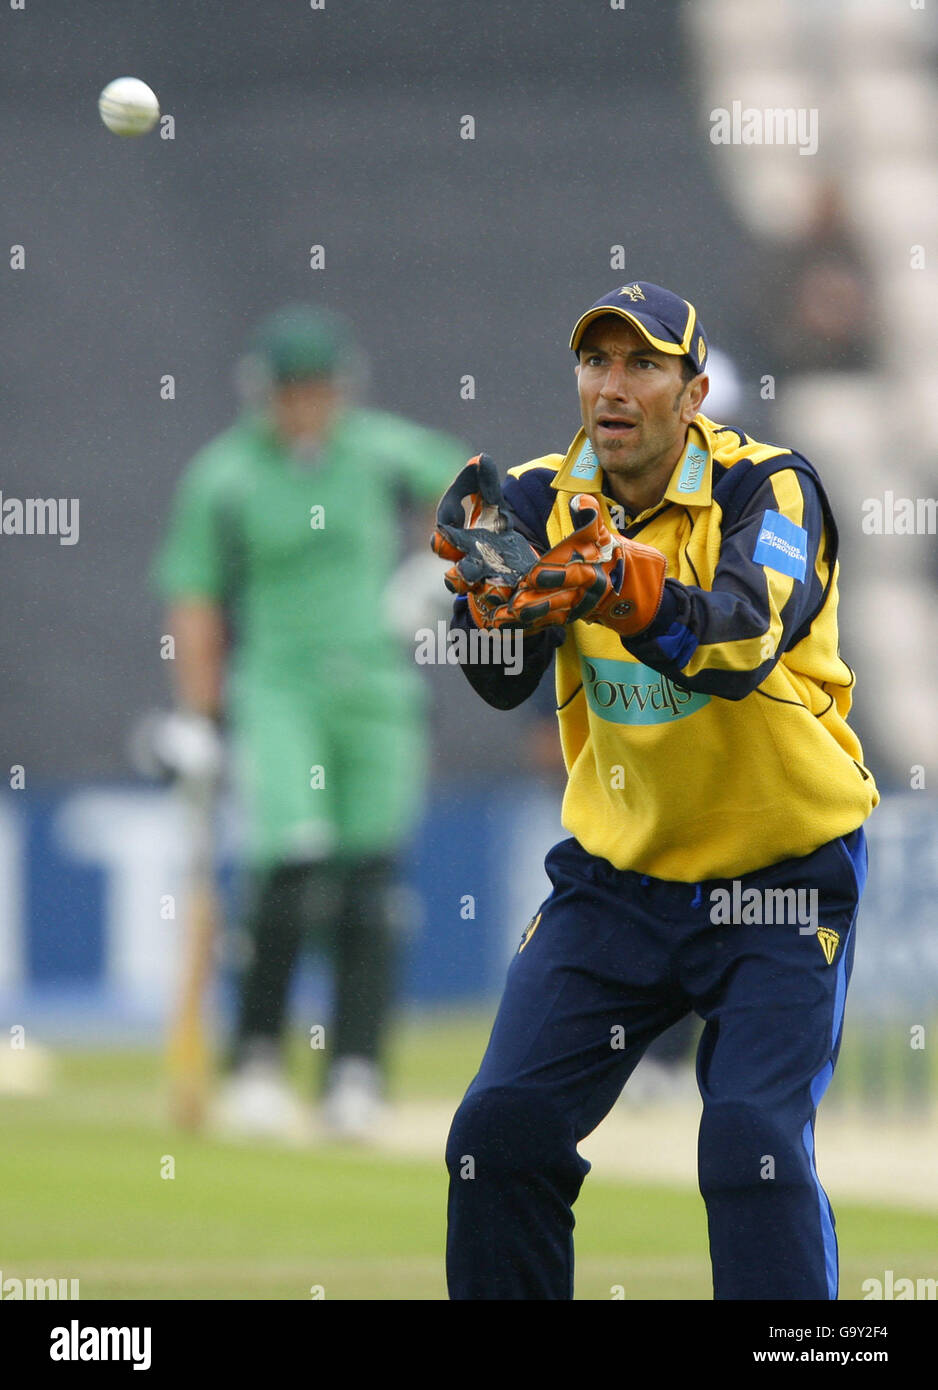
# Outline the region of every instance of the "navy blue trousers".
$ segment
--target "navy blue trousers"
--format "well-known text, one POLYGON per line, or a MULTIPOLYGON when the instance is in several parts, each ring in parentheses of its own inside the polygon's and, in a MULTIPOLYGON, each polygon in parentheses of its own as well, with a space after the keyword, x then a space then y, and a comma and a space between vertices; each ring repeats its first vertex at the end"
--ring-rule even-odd
POLYGON ((695 1010, 706 1023, 697 1055, 697 1078, 703 1102, 698 1155, 699 1184, 707 1209, 714 1294, 717 1299, 835 1299, 838 1277, 834 1215, 815 1171, 813 1122, 837 1060, 854 945, 856 911, 866 878, 866 845, 862 828, 813 852, 732 881, 668 882, 617 869, 568 838, 553 848, 544 863, 553 886, 508 969, 506 987, 483 1061, 453 1120, 445 1153, 449 1175, 447 1274, 450 1299, 570 1299, 573 1295, 573 1205, 590 1166, 576 1147, 606 1116, 650 1042, 673 1023, 695 1010), (802 890, 797 913, 793 899, 767 898, 766 889, 802 890))

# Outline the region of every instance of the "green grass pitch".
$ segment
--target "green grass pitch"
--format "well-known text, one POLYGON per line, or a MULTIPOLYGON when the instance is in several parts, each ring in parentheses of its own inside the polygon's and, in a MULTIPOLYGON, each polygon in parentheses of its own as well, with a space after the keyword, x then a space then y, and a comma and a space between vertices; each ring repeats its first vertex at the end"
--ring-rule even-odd
MULTIPOLYGON (((310 1299, 318 1288, 327 1300, 444 1300, 443 1256, 446 1180, 442 1158, 409 1158, 348 1146, 289 1149, 181 1135, 166 1124, 161 1063, 155 1052, 59 1052, 54 1086, 46 1096, 0 1098, 4 1154, 0 1201, 0 1269, 3 1278, 79 1278, 81 1299, 310 1299), (175 1178, 160 1177, 167 1155, 175 1164, 175 1178)), ((577 1298, 609 1300, 620 1289, 627 1299, 708 1299, 711 1295, 704 1206, 696 1191, 609 1181, 591 1175, 577 1205, 577 1298)), ((938 1217, 877 1207, 838 1205, 842 1266, 842 1298, 859 1298, 861 1281, 891 1268, 907 1277, 934 1276, 938 1217)), ((394 1053, 394 1092, 401 1099, 457 1103, 485 1044, 486 1020, 476 1017, 407 1022, 398 1029, 394 1053)), ((293 1061, 298 1080, 311 1055, 298 1045, 293 1061)))

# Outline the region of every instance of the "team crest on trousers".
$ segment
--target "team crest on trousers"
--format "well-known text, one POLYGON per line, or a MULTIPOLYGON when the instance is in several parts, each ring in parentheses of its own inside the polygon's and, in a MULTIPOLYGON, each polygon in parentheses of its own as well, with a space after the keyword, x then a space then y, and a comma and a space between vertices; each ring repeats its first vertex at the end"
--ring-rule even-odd
POLYGON ((519 955, 526 946, 536 930, 542 917, 539 911, 530 921, 525 928, 518 950, 519 955))
POLYGON ((820 927, 817 932, 817 937, 823 951, 828 965, 832 963, 840 942, 840 937, 839 933, 830 928, 820 927))

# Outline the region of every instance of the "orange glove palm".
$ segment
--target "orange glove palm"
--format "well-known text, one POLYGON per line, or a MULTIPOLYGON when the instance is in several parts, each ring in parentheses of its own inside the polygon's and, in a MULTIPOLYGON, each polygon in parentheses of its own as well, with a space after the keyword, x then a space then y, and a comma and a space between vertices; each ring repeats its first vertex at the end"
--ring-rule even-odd
POLYGON ((654 619, 662 598, 666 560, 656 549, 610 532, 602 520, 595 499, 584 493, 571 500, 571 514, 577 529, 538 560, 525 575, 506 604, 495 610, 487 624, 495 628, 521 628, 529 632, 582 620, 601 623, 625 637, 640 632, 654 619))

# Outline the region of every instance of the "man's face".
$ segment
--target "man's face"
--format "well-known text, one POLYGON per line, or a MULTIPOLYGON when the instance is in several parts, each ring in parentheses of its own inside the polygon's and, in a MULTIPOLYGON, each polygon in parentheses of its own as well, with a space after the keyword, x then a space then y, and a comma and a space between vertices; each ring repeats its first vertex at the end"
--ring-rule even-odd
POLYGON ((344 394, 340 383, 332 376, 289 383, 280 383, 274 388, 271 399, 271 412, 277 434, 286 445, 297 448, 314 447, 324 440, 343 404, 344 394))
POLYGON ((631 324, 616 316, 604 316, 589 324, 578 350, 577 380, 583 427, 605 472, 627 480, 644 478, 670 463, 673 468, 684 446, 687 429, 707 393, 707 377, 698 375, 685 385, 681 358, 652 349, 631 324))

